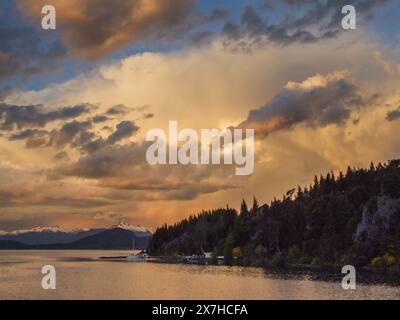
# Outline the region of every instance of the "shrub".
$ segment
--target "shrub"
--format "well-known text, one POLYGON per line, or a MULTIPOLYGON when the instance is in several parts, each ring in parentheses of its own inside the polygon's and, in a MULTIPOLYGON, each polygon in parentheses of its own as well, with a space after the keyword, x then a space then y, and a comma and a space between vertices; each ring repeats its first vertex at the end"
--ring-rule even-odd
POLYGON ((290 247, 288 250, 287 258, 288 262, 293 263, 298 263, 302 256, 302 253, 298 246, 295 245, 295 246, 290 247))
POLYGON ((238 259, 242 257, 241 248, 239 247, 235 247, 233 250, 232 255, 233 253, 233 257, 234 259, 238 259))
POLYGON ((395 265, 397 261, 396 257, 393 256, 387 253, 386 253, 383 258, 385 262, 386 266, 390 267, 395 265))

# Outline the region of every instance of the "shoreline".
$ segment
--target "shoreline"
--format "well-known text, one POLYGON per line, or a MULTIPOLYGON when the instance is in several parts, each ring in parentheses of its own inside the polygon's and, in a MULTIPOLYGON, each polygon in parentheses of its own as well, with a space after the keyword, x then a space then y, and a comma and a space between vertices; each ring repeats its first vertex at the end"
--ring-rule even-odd
MULTIPOLYGON (((97 259, 104 261, 110 261, 143 262, 163 264, 175 264, 190 265, 222 267, 258 268, 263 270, 266 275, 284 279, 308 278, 315 281, 341 282, 345 274, 341 274, 341 266, 322 266, 300 265, 292 265, 281 268, 266 267, 260 266, 253 266, 237 264, 212 264, 207 261, 201 262, 186 262, 182 259, 177 259, 176 257, 164 256, 150 256, 149 259, 140 261, 128 261, 125 256, 117 256, 115 257, 100 257, 97 259)), ((388 273, 383 273, 375 271, 369 268, 361 268, 357 273, 357 283, 368 285, 385 285, 395 287, 400 287, 400 274, 387 272, 388 273)))
MULTIPOLYGON (((341 273, 342 266, 323 266, 301 265, 287 265, 281 268, 275 267, 269 267, 253 265, 244 265, 239 263, 227 264, 213 264, 205 258, 201 262, 195 261, 190 262, 184 261, 184 257, 164 256, 151 256, 146 260, 131 261, 127 260, 127 256, 101 256, 90 260, 94 261, 125 262, 135 263, 140 262, 167 264, 179 264, 228 267, 257 268, 264 270, 265 274, 269 276, 275 276, 283 279, 288 278, 293 279, 301 277, 317 281, 323 281, 336 282, 341 281, 345 275, 341 273)), ((372 285, 386 285, 394 287, 400 287, 400 274, 397 272, 386 271, 386 272, 378 271, 365 267, 357 270, 357 283, 372 285)), ((53 249, 49 250, 45 249, 1 249, 0 251, 17 251, 21 252, 26 251, 72 251, 76 252, 93 251, 108 251, 110 252, 123 250, 125 249, 53 249)))

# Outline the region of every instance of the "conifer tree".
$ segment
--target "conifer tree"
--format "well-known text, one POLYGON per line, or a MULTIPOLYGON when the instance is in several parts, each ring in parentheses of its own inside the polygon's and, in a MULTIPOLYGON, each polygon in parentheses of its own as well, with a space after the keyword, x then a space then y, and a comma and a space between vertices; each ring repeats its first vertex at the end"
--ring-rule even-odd
POLYGON ((243 198, 240 211, 240 215, 244 216, 249 214, 248 208, 247 204, 243 198))

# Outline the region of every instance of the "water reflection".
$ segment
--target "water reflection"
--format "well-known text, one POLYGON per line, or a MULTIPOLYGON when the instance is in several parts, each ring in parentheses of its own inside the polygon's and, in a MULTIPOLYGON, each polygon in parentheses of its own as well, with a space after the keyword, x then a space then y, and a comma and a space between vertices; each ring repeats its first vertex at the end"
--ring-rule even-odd
POLYGON ((124 256, 130 252, 118 251, 111 252, 93 251, 0 251, 0 299, 230 299, 235 300, 258 299, 400 299, 400 288, 380 285, 358 285, 356 291, 343 291, 340 281, 316 281, 303 274, 293 275, 286 277, 271 273, 266 273, 263 269, 217 266, 206 266, 134 262, 98 260, 102 256, 124 256), (46 264, 53 264, 57 270, 57 291, 44 291, 41 287, 41 267, 46 264))

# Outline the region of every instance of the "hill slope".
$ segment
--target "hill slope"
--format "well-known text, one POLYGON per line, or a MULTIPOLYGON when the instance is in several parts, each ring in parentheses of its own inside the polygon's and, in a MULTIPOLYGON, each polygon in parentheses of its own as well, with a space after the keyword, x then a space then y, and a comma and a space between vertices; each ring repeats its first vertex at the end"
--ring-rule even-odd
POLYGON ((81 230, 70 232, 66 232, 57 227, 52 228, 34 228, 30 230, 19 230, 8 233, 3 232, 0 236, 0 241, 3 240, 14 241, 30 245, 60 244, 70 243, 77 240, 93 235, 107 229, 99 229, 81 230))
POLYGON ((3 233, 0 237, 0 250, 26 249, 57 250, 88 250, 92 249, 99 250, 131 250, 134 242, 136 250, 146 250, 152 235, 146 228, 137 226, 132 226, 126 223, 121 223, 108 229, 93 229, 82 231, 76 231, 68 233, 61 231, 57 228, 37 228, 30 230, 15 231, 10 233, 3 233))
POLYGON ((368 169, 357 169, 349 167, 346 174, 340 173, 337 178, 332 172, 323 177, 315 177, 314 183, 310 187, 290 190, 279 200, 260 206, 255 201, 251 209, 247 209, 247 204, 243 201, 240 212, 229 208, 200 213, 173 226, 164 226, 158 229, 153 236, 149 251, 153 254, 163 255, 200 253, 204 251, 212 252, 216 255, 224 255, 227 262, 233 262, 245 265, 265 266, 310 265, 317 266, 351 264, 357 266, 369 266, 373 268, 396 268, 400 270, 400 160, 394 160, 384 165, 372 166, 368 169))
POLYGON ((0 250, 24 250, 31 249, 31 247, 25 244, 20 243, 15 241, 1 240, 0 241, 0 250))
POLYGON ((147 249, 150 240, 151 234, 137 236, 133 231, 119 228, 111 228, 91 236, 72 242, 70 246, 75 249, 118 249, 127 250, 132 249, 134 240, 136 250, 143 250, 147 249))

